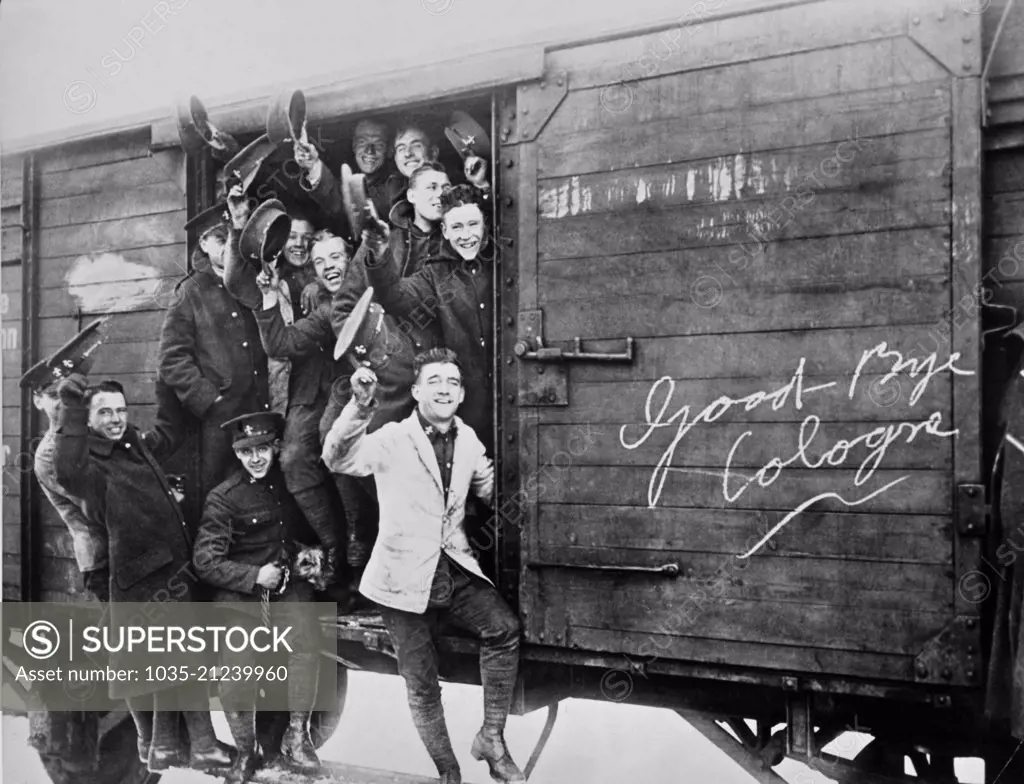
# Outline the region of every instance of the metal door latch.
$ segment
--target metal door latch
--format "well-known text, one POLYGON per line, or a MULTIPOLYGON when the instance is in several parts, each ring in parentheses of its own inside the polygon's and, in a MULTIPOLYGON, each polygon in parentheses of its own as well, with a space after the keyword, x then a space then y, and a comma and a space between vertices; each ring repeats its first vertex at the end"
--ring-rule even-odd
POLYGON ((679 562, 671 562, 658 566, 608 565, 579 564, 532 561, 526 564, 527 567, 532 569, 549 568, 579 569, 584 570, 655 574, 672 578, 678 577, 681 573, 679 562))
POLYGON ((632 362, 634 358, 635 340, 631 337, 625 337, 625 351, 617 353, 588 352, 582 351, 582 338, 578 337, 573 338, 573 350, 567 351, 561 348, 543 346, 541 338, 535 338, 537 345, 536 350, 530 350, 529 344, 523 340, 518 341, 515 345, 513 350, 517 357, 523 360, 558 362, 563 361, 593 361, 616 362, 632 362))

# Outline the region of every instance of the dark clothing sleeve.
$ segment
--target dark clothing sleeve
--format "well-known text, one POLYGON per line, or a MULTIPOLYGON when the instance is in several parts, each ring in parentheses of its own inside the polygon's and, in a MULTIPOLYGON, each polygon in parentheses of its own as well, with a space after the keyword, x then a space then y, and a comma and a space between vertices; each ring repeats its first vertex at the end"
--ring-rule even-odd
POLYGON ((54 466, 58 483, 73 495, 82 499, 93 516, 100 520, 106 519, 105 498, 105 475, 95 464, 89 454, 88 409, 83 405, 62 404, 60 415, 60 425, 57 432, 54 456, 54 466))
POLYGON ((320 351, 322 347, 330 347, 334 338, 330 322, 330 304, 325 302, 307 317, 300 319, 290 326, 285 324, 277 306, 264 310, 254 311, 262 342, 268 356, 281 359, 290 359, 310 356, 320 351))
POLYGON ((184 442, 186 430, 185 411, 182 404, 168 384, 158 377, 156 383, 156 391, 157 407, 155 424, 153 429, 140 435, 144 444, 158 463, 163 463, 173 455, 184 442))
POLYGON ((375 288, 375 297, 385 311, 400 321, 408 320, 419 326, 431 320, 438 302, 436 292, 437 288, 432 269, 428 266, 409 277, 401 278, 391 256, 389 247, 378 262, 364 264, 369 284, 375 288))
POLYGON ((213 382, 203 376, 197 362, 197 341, 195 311, 190 297, 183 296, 167 310, 161 334, 159 375, 171 388, 187 409, 201 419, 219 395, 217 387, 213 382))
POLYGON ((260 566, 232 561, 227 558, 233 539, 232 524, 233 516, 231 507, 221 492, 215 489, 207 497, 193 553, 193 562, 199 576, 204 582, 217 587, 247 594, 256 594, 258 587, 256 582, 260 566))

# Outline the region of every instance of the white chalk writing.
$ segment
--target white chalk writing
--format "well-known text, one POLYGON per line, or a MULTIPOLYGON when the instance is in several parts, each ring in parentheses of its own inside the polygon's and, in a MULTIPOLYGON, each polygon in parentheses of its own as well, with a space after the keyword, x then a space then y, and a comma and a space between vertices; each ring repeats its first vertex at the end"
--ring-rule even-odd
MULTIPOLYGON (((628 424, 619 429, 620 445, 633 451, 644 445, 656 430, 676 426, 674 437, 661 455, 652 473, 648 487, 648 507, 657 507, 670 473, 710 474, 720 478, 722 495, 729 504, 736 503, 752 484, 767 488, 777 481, 785 470, 795 465, 811 470, 844 465, 854 450, 870 450, 860 462, 854 477, 854 486, 861 487, 870 481, 882 464, 890 447, 902 440, 909 444, 922 433, 939 438, 957 436, 958 429, 944 429, 940 410, 933 412, 922 421, 903 421, 880 425, 851 439, 839 439, 816 459, 812 459, 812 448, 823 421, 817 414, 809 414, 800 422, 796 448, 789 457, 772 456, 751 477, 738 474, 731 469, 742 444, 755 433, 747 429, 735 439, 727 455, 723 472, 677 468, 672 465, 679 444, 697 425, 713 423, 732 410, 749 412, 767 403, 777 412, 791 402, 798 411, 804 409, 804 397, 840 386, 836 381, 809 386, 805 383, 806 359, 802 358, 789 381, 774 391, 760 390, 739 398, 720 396, 692 417, 689 403, 667 416, 676 387, 676 381, 666 375, 654 383, 645 400, 643 430, 633 441, 627 438, 628 424)), ((955 353, 940 365, 935 354, 919 359, 906 358, 883 342, 862 353, 850 382, 848 398, 853 399, 858 380, 874 359, 889 362, 888 372, 876 383, 885 384, 905 371, 913 379, 921 375, 908 400, 909 407, 917 405, 933 378, 947 371, 955 375, 973 375, 973 371, 955 367, 960 355, 955 353)), ((894 479, 858 498, 848 498, 831 490, 815 494, 787 514, 740 558, 750 557, 799 514, 820 501, 832 499, 848 507, 859 506, 881 495, 910 478, 909 474, 894 479)))

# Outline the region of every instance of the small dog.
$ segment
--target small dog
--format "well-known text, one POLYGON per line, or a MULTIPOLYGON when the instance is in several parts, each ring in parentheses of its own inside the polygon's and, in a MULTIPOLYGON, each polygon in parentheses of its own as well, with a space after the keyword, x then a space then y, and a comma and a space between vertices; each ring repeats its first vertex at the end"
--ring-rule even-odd
POLYGON ((317 591, 324 591, 333 578, 328 560, 324 551, 321 547, 308 547, 302 546, 294 556, 291 571, 295 578, 306 580, 312 584, 317 591))

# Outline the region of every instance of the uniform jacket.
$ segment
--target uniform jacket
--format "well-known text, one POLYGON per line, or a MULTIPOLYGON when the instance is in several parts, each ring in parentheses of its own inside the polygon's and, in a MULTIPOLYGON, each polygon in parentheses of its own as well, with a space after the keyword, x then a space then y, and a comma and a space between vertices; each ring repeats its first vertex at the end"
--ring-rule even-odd
MULTIPOLYGON (((320 167, 320 176, 313 186, 305 173, 299 182, 314 200, 326 216, 331 228, 340 234, 358 243, 361 238, 352 236, 347 217, 344 210, 340 187, 340 180, 331 173, 326 164, 320 167)), ((383 219, 387 218, 394 204, 403 199, 407 188, 407 179, 395 171, 389 174, 387 163, 375 172, 365 177, 365 186, 378 216, 383 219)))
POLYGON ((197 254, 194 272, 177 286, 175 298, 166 314, 161 336, 159 375, 175 392, 186 408, 194 415, 204 419, 218 395, 224 395, 224 409, 262 410, 269 399, 267 381, 267 361, 253 314, 230 295, 204 255, 197 254))
POLYGON ((365 432, 372 411, 361 408, 354 400, 346 405, 324 443, 323 459, 332 471, 357 476, 374 475, 380 507, 379 533, 360 585, 361 594, 387 607, 420 614, 427 608, 432 582, 442 550, 466 570, 486 580, 473 553, 463 525, 466 503, 470 490, 489 504, 493 493, 493 475, 487 474, 490 463, 476 434, 458 418, 450 488, 446 499, 434 450, 415 413, 400 422, 390 423, 370 435, 365 432))
POLYGON ((102 523, 90 519, 85 508, 85 503, 81 498, 72 495, 57 481, 54 455, 56 448, 57 424, 56 421, 43 437, 34 455, 34 471, 44 494, 62 519, 70 534, 76 562, 81 573, 104 568, 108 563, 106 530, 102 523))
POLYGON ((212 600, 228 602, 258 601, 261 593, 256 581, 260 566, 294 554, 297 541, 309 541, 308 526, 292 496, 285 488, 284 479, 276 463, 262 480, 255 480, 241 467, 209 493, 207 497, 193 555, 193 562, 199 578, 215 588, 212 600))
MULTIPOLYGON (((117 604, 127 602, 193 601, 194 574, 191 567, 191 543, 183 514, 157 461, 170 455, 178 445, 180 433, 156 431, 141 433, 131 424, 120 441, 115 442, 90 432, 87 425, 88 411, 85 406, 63 405, 54 454, 57 481, 71 493, 83 499, 93 519, 104 523, 108 540, 111 610, 114 622, 119 622, 117 604)), ((151 692, 166 686, 154 684, 111 681, 110 696, 116 698, 151 692)), ((121 668, 119 653, 111 653, 110 667, 121 668)))
POLYGON ((487 446, 491 446, 492 331, 493 327, 492 268, 479 259, 466 263, 445 241, 439 254, 425 261, 422 268, 411 277, 399 278, 392 263, 366 264, 366 274, 380 304, 401 323, 403 319, 437 329, 443 346, 455 351, 460 359, 466 396, 458 412, 487 446))
MULTIPOLYGON (((439 226, 429 233, 425 233, 414 225, 413 206, 407 201, 403 200, 393 206, 390 215, 389 250, 388 263, 394 266, 398 278, 410 277, 421 269, 425 260, 440 254, 443 242, 439 226)), ((332 320, 335 332, 339 332, 348 316, 368 284, 365 270, 378 264, 381 260, 376 259, 368 245, 364 243, 358 248, 346 275, 346 283, 334 296, 334 308, 332 312, 332 320)), ((440 344, 441 336, 437 323, 421 323, 407 319, 403 328, 412 340, 416 354, 440 344)))
POLYGON ((318 307, 307 317, 299 316, 293 324, 286 325, 278 306, 254 312, 262 344, 269 358, 290 361, 288 405, 313 405, 325 399, 333 380, 340 370, 340 365, 333 360, 333 334, 330 328, 329 314, 331 299, 325 291, 318 307))

